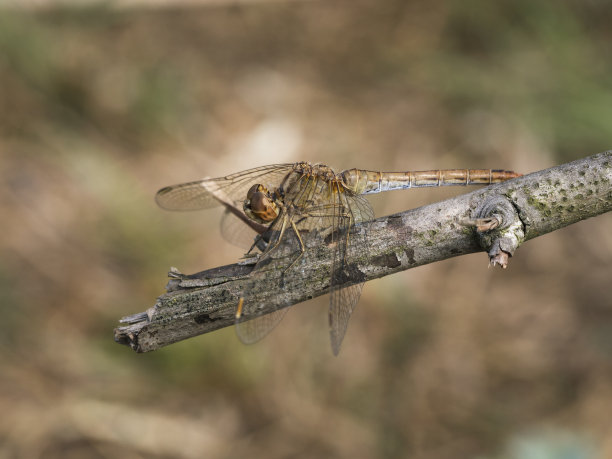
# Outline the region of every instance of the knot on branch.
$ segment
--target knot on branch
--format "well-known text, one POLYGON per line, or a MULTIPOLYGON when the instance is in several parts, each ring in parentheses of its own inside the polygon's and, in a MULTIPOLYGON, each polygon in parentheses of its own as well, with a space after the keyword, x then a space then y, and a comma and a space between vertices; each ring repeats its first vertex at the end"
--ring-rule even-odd
POLYGON ((490 265, 499 265, 505 269, 508 263, 508 259, 525 239, 524 226, 514 205, 507 197, 500 195, 490 195, 485 197, 476 210, 473 218, 465 222, 469 225, 475 226, 479 239, 480 246, 488 252, 490 265))

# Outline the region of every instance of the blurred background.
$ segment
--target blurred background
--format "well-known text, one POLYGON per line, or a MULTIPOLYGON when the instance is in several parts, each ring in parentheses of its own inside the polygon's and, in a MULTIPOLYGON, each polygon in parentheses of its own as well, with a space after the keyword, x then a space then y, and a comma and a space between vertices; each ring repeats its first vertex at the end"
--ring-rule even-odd
MULTIPOLYGON (((487 269, 487 254, 474 254, 410 270, 366 284, 338 358, 332 357, 326 325, 327 296, 295 306, 272 334, 254 346, 242 346, 231 327, 140 355, 112 341, 118 318, 150 308, 163 291, 170 265, 188 274, 237 261, 243 251, 224 242, 218 228, 221 210, 174 214, 157 208, 152 197, 160 187, 206 176, 218 176, 273 162, 320 161, 339 170, 354 167, 382 170, 446 168, 503 168, 529 173, 612 148, 612 3, 598 0, 550 2, 518 0, 416 1, 203 1, 175 2, 123 1, 101 2, 3 1, 0 10, 0 450, 0 458, 110 457, 197 458, 370 458, 579 459, 612 457, 612 217, 606 214, 528 242, 517 251, 507 270, 487 269)), ((466 188, 391 192, 371 198, 378 217, 464 193, 466 188)))

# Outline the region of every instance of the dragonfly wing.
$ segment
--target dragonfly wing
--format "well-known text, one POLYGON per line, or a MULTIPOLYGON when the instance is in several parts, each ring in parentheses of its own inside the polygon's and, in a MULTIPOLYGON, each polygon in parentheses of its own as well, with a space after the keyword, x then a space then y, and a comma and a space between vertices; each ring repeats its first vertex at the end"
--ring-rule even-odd
POLYGON ((354 223, 369 220, 374 217, 374 213, 367 199, 358 195, 350 195, 347 191, 335 193, 335 199, 338 204, 334 208, 332 239, 335 244, 333 258, 330 292, 329 325, 332 350, 334 355, 338 355, 344 337, 347 330, 349 320, 359 300, 363 286, 361 283, 345 286, 343 281, 350 261, 350 253, 357 250, 361 253, 369 247, 365 233, 350 233, 354 223), (358 249, 349 250, 349 244, 358 249))
POLYGON ((359 300, 364 283, 360 283, 346 287, 332 286, 330 299, 329 316, 329 323, 332 351, 334 355, 338 355, 341 347, 342 342, 347 330, 349 320, 359 300))
POLYGON ((264 337, 282 320, 289 308, 283 308, 273 312, 248 319, 246 315, 236 319, 235 329, 238 337, 243 344, 252 344, 260 340, 264 337))
POLYGON ((246 250, 250 249, 257 234, 258 233, 248 226, 241 220, 236 217, 233 213, 226 209, 226 210, 223 214, 220 224, 221 233, 225 240, 236 246, 246 250))
MULTIPOLYGON (((346 195, 347 204, 350 208, 351 215, 353 220, 353 224, 368 221, 374 219, 375 215, 371 205, 369 201, 365 197, 361 195, 350 195, 346 195)), ((365 242, 363 239, 361 242, 365 242)))
POLYGON ((262 235, 267 231, 270 225, 265 225, 257 222, 249 218, 244 212, 229 201, 219 199, 220 203, 225 206, 225 211, 222 217, 220 227, 221 233, 227 241, 248 251, 252 247, 254 240, 256 234, 262 235))
POLYGON ((241 209, 248 190, 253 184, 261 184, 272 190, 278 187, 288 173, 294 168, 294 164, 277 164, 251 169, 224 177, 203 179, 162 188, 156 194, 156 201, 159 206, 168 210, 178 210, 183 211, 205 209, 223 204, 227 202, 241 209))

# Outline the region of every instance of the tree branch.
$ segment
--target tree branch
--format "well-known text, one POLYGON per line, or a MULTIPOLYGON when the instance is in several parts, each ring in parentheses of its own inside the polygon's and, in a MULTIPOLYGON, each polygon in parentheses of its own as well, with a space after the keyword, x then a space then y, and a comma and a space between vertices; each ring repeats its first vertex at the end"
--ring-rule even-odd
MULTIPOLYGON (((368 233, 369 247, 351 247, 349 257, 352 261, 347 269, 347 284, 359 283, 425 264, 483 250, 489 251, 490 263, 504 265, 522 242, 596 215, 612 210, 612 151, 607 151, 596 155, 481 189, 448 200, 356 225, 352 232, 368 233)), ((256 283, 249 277, 254 261, 219 267, 191 275, 184 275, 174 269, 169 274, 167 293, 159 297, 155 305, 147 311, 123 318, 120 322, 128 324, 115 329, 115 340, 139 352, 147 352, 184 339, 232 325, 239 299, 248 291, 247 299, 263 305, 262 311, 271 312, 328 293, 331 268, 331 249, 327 242, 315 233, 305 239, 307 248, 298 268, 283 273, 281 268, 297 249, 296 242, 290 237, 264 261, 265 281, 256 283)))

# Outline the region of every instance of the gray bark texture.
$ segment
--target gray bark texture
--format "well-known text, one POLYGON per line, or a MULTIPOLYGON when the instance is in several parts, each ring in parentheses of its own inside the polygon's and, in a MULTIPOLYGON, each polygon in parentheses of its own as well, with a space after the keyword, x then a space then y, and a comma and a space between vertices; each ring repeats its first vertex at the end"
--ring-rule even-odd
MULTIPOLYGON (((347 285, 364 282, 400 271, 456 256, 484 250, 488 252, 491 263, 505 265, 522 242, 588 218, 608 212, 612 209, 612 150, 490 186, 437 203, 356 225, 351 231, 357 235, 367 234, 368 247, 350 246, 348 257, 351 261, 342 276, 347 285)), ((172 269, 166 293, 159 297, 155 305, 147 310, 121 319, 125 325, 115 329, 115 341, 129 346, 137 352, 148 352, 178 341, 233 325, 239 298, 263 304, 263 312, 270 312, 329 293, 332 247, 315 233, 305 238, 306 251, 299 263, 284 272, 279 266, 287 266, 287 257, 294 258, 298 246, 294 238, 288 238, 258 267, 266 273, 255 282, 248 276, 255 264, 248 262, 224 266, 187 276, 172 269)))

